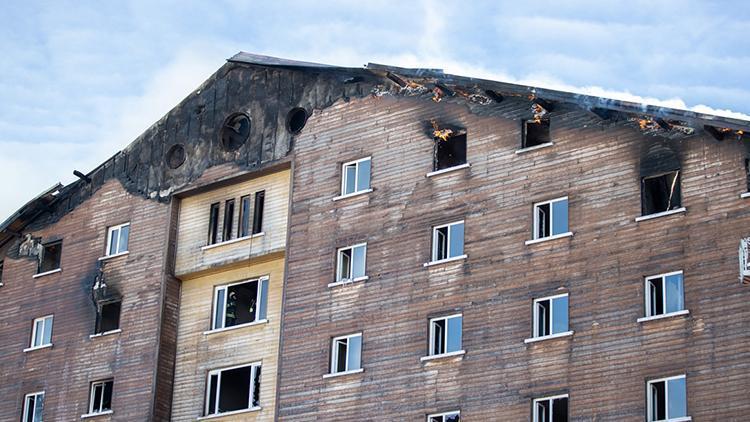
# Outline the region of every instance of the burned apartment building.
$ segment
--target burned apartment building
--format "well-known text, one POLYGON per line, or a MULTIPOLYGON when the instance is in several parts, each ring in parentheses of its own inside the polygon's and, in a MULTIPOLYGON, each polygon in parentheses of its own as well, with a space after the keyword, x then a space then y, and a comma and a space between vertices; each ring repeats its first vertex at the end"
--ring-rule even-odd
POLYGON ((125 149, 69 186, 55 186, 28 203, 0 226, 0 384, 2 420, 222 420, 409 420, 434 422, 483 421, 630 421, 745 420, 750 409, 749 264, 750 121, 445 74, 438 69, 407 69, 371 64, 363 68, 343 68, 240 53, 125 149))

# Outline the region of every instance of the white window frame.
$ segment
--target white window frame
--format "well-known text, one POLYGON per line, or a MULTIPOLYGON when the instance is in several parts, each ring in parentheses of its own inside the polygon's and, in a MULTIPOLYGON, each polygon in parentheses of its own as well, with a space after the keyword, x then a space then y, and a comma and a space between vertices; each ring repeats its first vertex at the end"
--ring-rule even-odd
POLYGON ((347 374, 361 372, 363 371, 362 358, 362 332, 361 332, 351 334, 342 336, 334 337, 331 342, 331 346, 330 371, 328 375, 334 376, 347 374), (356 369, 349 369, 349 356, 350 344, 349 340, 354 337, 360 337, 360 368, 356 369), (347 345, 347 352, 345 358, 346 359, 344 371, 335 372, 335 370, 338 366, 338 361, 337 346, 336 348, 337 341, 344 340, 345 338, 347 345))
POLYGON ((126 227, 130 228, 130 221, 119 225, 109 227, 107 230, 106 248, 106 252, 105 256, 108 257, 125 254, 129 252, 130 232, 129 232, 127 249, 123 251, 116 250, 114 253, 111 249, 111 241, 113 232, 118 231, 118 241, 117 246, 119 249, 119 241, 122 228, 126 227))
POLYGON ((439 357, 456 355, 465 353, 463 346, 463 332, 462 335, 462 342, 461 347, 458 351, 448 352, 447 350, 449 333, 448 324, 449 319, 458 317, 462 318, 461 326, 463 331, 463 313, 457 313, 449 315, 432 318, 429 321, 429 338, 428 357, 439 357), (445 320, 445 332, 443 346, 445 352, 438 354, 433 350, 435 337, 434 322, 438 321, 440 320, 445 320))
POLYGON ((356 195, 367 193, 372 191, 371 187, 372 183, 371 177, 372 175, 372 157, 368 156, 363 158, 343 163, 342 166, 341 185, 340 196, 337 198, 343 198, 356 195), (360 163, 366 161, 370 161, 370 187, 362 190, 357 190, 357 184, 359 176, 360 170, 360 163), (347 176, 346 167, 351 165, 355 165, 354 186, 355 191, 346 194, 346 188, 347 176))
POLYGON ((682 378, 685 379, 686 392, 686 411, 687 409, 687 385, 686 374, 677 375, 669 377, 650 380, 647 381, 646 389, 647 403, 647 422, 678 422, 691 421, 692 419, 690 416, 680 417, 670 419, 668 414, 669 404, 669 390, 668 381, 682 378), (667 419, 655 421, 652 418, 652 408, 651 385, 660 382, 665 382, 665 397, 666 401, 665 406, 667 419))
POLYGON ((684 297, 685 287, 685 280, 683 270, 670 272, 648 276, 644 278, 644 317, 639 318, 639 322, 655 319, 659 319, 668 317, 688 314, 689 312, 685 305, 684 297), (673 275, 677 275, 681 275, 682 289, 683 296, 682 300, 683 304, 683 309, 677 311, 669 312, 666 311, 667 296, 666 287, 666 278, 673 275), (650 315, 651 293, 649 286, 650 281, 658 278, 662 278, 662 308, 664 311, 662 314, 650 315))
POLYGON ((255 379, 258 368, 262 368, 262 361, 255 362, 210 370, 207 375, 205 384, 206 388, 204 398, 204 415, 201 419, 212 417, 223 416, 262 409, 260 406, 253 406, 253 398, 255 391, 255 379), (221 373, 227 371, 246 367, 251 367, 250 385, 248 403, 250 407, 243 409, 225 412, 218 412, 219 401, 221 389, 221 373), (216 400, 213 412, 209 412, 211 385, 211 376, 218 375, 217 381, 216 400))
POLYGON ((537 339, 563 335, 569 332, 570 325, 569 300, 569 292, 555 295, 533 299, 533 335, 532 337, 537 339), (553 319, 554 311, 553 313, 554 303, 554 299, 560 298, 563 297, 568 297, 568 330, 560 333, 552 333, 553 319), (550 322, 550 334, 546 335, 536 335, 539 331, 539 313, 537 304, 542 301, 548 301, 550 302, 549 316, 550 322))
POLYGON ((456 411, 451 411, 433 414, 428 414, 426 418, 427 422, 431 422, 431 418, 442 417, 443 422, 444 420, 445 422, 445 417, 450 416, 458 416, 460 421, 460 410, 454 410, 456 411))
POLYGON ((32 332, 31 336, 30 345, 27 350, 31 350, 43 348, 52 346, 52 330, 54 327, 54 315, 46 315, 46 316, 35 318, 32 323, 32 332), (50 330, 50 342, 36 345, 34 343, 36 337, 37 329, 37 322, 40 321, 42 322, 42 341, 44 341, 43 334, 46 328, 48 318, 52 327, 50 330))
MULTIPOLYGON (((561 394, 557 395, 544 397, 534 399, 532 403, 532 418, 533 422, 541 422, 538 415, 537 410, 537 402, 551 401, 557 399, 565 398, 568 399, 568 407, 570 402, 569 394, 561 394)), ((552 420, 551 413, 545 421, 550 422, 556 422, 552 420)), ((550 412, 552 412, 552 406, 549 407, 550 412)))
MULTIPOLYGON (((260 302, 262 298, 262 281, 269 283, 269 294, 270 292, 270 276, 263 276, 258 278, 245 280, 227 284, 215 286, 212 300, 210 328, 206 333, 228 330, 267 322, 267 318, 259 319, 260 302), (228 297, 227 292, 229 287, 257 281, 256 294, 256 301, 258 309, 256 311, 255 320, 250 322, 226 327, 226 306, 228 297), (224 298, 223 305, 221 309, 221 326, 216 328, 216 311, 218 294, 220 290, 224 290, 224 298)), ((268 304, 266 302, 266 313, 268 304)))
POLYGON ((112 383, 112 397, 114 397, 114 379, 110 378, 104 380, 92 382, 90 384, 90 393, 88 411, 88 415, 96 415, 107 414, 112 413, 112 409, 102 410, 104 393, 105 385, 110 382, 112 383), (99 409, 97 410, 93 409, 94 405, 95 387, 98 385, 102 385, 102 400, 101 398, 99 409))
MULTIPOLYGON (((36 412, 36 404, 39 399, 39 396, 41 396, 44 402, 45 392, 43 391, 36 391, 38 392, 29 393, 24 396, 24 401, 22 418, 22 422, 26 421, 29 415, 29 410, 31 412, 32 421, 35 421, 37 417, 36 412), (30 397, 34 397, 34 408, 29 409, 29 401, 28 401, 30 397)), ((37 416, 41 417, 44 415, 39 415, 37 416)), ((44 404, 42 406, 42 413, 43 409, 44 404)))
POLYGON ((362 281, 368 279, 366 273, 367 265, 366 267, 367 255, 367 243, 361 243, 337 249, 336 260, 336 280, 332 285, 342 284, 350 282, 362 281), (354 268, 353 261, 354 254, 353 252, 356 247, 364 247, 364 259, 363 263, 365 275, 360 277, 352 277, 354 268), (346 278, 341 273, 341 267, 343 252, 347 250, 352 250, 349 272, 350 272, 346 278))
POLYGON ((569 217, 570 219, 569 199, 567 195, 565 196, 539 202, 533 204, 533 231, 532 240, 536 241, 541 240, 549 240, 572 235, 570 230, 569 217), (554 220, 553 203, 562 201, 564 200, 568 202, 568 231, 562 233, 554 234, 552 232, 552 228, 554 225, 554 220), (538 234, 539 223, 538 210, 539 206, 550 204, 549 210, 550 214, 550 236, 539 237, 538 234))
POLYGON ((433 226, 432 231, 431 258, 430 262, 426 265, 452 261, 454 260, 458 260, 467 258, 465 241, 466 235, 466 229, 465 220, 460 220, 449 223, 435 226, 433 226), (463 242, 464 250, 464 254, 455 256, 451 256, 451 227, 462 223, 464 227, 464 237, 463 242), (446 227, 448 228, 447 232, 446 243, 447 248, 446 253, 447 257, 437 261, 438 241, 437 243, 438 230, 446 227))

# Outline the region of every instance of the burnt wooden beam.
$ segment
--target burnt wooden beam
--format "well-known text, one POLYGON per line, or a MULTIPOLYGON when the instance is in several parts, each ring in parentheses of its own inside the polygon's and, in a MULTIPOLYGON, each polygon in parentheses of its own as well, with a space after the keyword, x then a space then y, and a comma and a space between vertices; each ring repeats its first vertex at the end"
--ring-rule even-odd
POLYGON ((73 173, 75 176, 84 181, 88 184, 90 184, 92 180, 89 176, 84 175, 84 174, 77 170, 74 170, 73 173))
POLYGON ((703 129, 718 141, 723 141, 725 138, 725 133, 717 129, 716 127, 708 125, 704 125, 703 129))

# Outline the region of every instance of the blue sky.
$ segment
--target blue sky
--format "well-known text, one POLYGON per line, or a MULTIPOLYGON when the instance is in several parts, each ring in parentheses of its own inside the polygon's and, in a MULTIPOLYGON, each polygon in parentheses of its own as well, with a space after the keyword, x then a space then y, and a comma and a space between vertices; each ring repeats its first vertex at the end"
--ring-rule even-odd
POLYGON ((750 31, 750 2, 697 0, 559 1, 342 1, 233 1, 191 2, 185 1, 49 2, 15 1, 5 1, 0 19, 0 203, 0 221, 39 192, 59 181, 71 183, 73 168, 85 173, 126 145, 169 110, 238 50, 302 60, 352 66, 373 62, 412 67, 438 67, 449 72, 705 111, 750 114, 750 52, 747 35, 750 31))

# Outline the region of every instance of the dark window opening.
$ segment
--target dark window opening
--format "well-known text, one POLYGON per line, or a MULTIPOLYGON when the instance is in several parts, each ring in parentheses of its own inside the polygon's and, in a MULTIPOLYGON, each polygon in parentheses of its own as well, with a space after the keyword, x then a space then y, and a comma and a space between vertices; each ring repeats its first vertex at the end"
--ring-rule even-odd
POLYGON ((169 148, 166 154, 166 158, 167 164, 170 169, 176 169, 180 167, 184 163, 186 159, 186 153, 183 145, 179 144, 176 144, 169 148))
POLYGON ((535 401, 534 412, 535 414, 533 420, 537 422, 568 422, 568 397, 557 397, 559 398, 554 398, 538 400, 535 401))
POLYGON ((119 328, 119 324, 121 307, 121 302, 117 301, 117 302, 104 303, 99 305, 99 311, 97 316, 96 329, 96 334, 102 333, 115 330, 119 328))
POLYGON ((240 198, 240 213, 238 227, 238 237, 242 238, 250 234, 250 228, 251 206, 251 195, 247 195, 240 198))
POLYGON ((4 265, 4 261, 0 260, 0 284, 2 284, 3 269, 4 265))
POLYGON ((220 203, 215 203, 210 206, 209 224, 208 231, 208 243, 209 245, 217 243, 218 233, 218 225, 219 211, 220 203))
POLYGON ((551 142, 550 129, 550 119, 542 119, 538 121, 534 120, 524 120, 522 130, 523 134, 522 139, 522 148, 528 148, 544 144, 551 142))
POLYGON ((255 199, 253 221, 253 229, 252 233, 257 234, 262 232, 262 228, 264 208, 265 191, 260 191, 255 194, 255 199))
POLYGON ((348 343, 346 339, 341 339, 336 342, 336 351, 337 355, 335 373, 347 371, 346 363, 346 359, 348 352, 348 343))
POLYGON ((234 210, 234 206, 235 202, 233 198, 225 202, 223 223, 222 236, 222 241, 227 241, 232 239, 233 232, 234 210))
POLYGON ((553 399, 552 418, 551 422, 568 422, 568 398, 553 399))
POLYGON ((251 365, 243 367, 212 372, 209 377, 209 381, 208 390, 206 398, 206 415, 210 415, 242 410, 260 406, 260 365, 251 365))
POLYGON ((38 268, 38 273, 43 273, 54 270, 59 269, 60 265, 62 244, 61 240, 56 242, 50 243, 43 246, 42 256, 38 268))
POLYGON ((236 113, 229 116, 225 121, 220 131, 221 146, 228 151, 235 151, 245 144, 250 135, 251 129, 251 120, 246 114, 240 113, 236 113))
POLYGON ((227 327, 252 322, 256 320, 257 304, 258 281, 249 282, 231 286, 227 288, 227 297, 225 323, 225 327, 227 327))
POLYGON ((446 169, 467 163, 467 156, 466 152, 467 146, 467 135, 464 133, 451 136, 444 140, 440 138, 434 138, 435 150, 434 171, 446 169))
POLYGON ((648 215, 673 210, 681 207, 680 170, 659 175, 644 177, 642 180, 642 215, 648 215))
POLYGON ((551 324, 550 300, 543 300, 537 302, 537 331, 536 336, 539 337, 546 336, 551 334, 550 330, 551 324))
POLYGON ((650 395, 651 393, 651 416, 650 421, 666 420, 666 384, 663 380, 662 382, 655 382, 651 384, 650 395))
POLYGON ((446 325, 447 319, 441 319, 439 320, 433 321, 433 344, 432 355, 438 355, 446 353, 445 346, 446 325))
POLYGON ((652 316, 664 314, 663 304, 664 300, 663 282, 662 278, 657 278, 648 280, 649 295, 650 297, 649 309, 650 313, 647 315, 652 316))
POLYGON ((444 227, 438 228, 435 231, 435 261, 439 261, 448 258, 448 241, 449 225, 444 227))
POLYGON ((551 213, 550 211, 551 203, 546 203, 537 206, 537 229, 536 238, 543 238, 551 236, 551 213))
POLYGON ((744 160, 745 164, 745 171, 746 185, 746 189, 749 193, 750 191, 750 159, 746 159, 744 160))
POLYGON ((306 110, 303 108, 294 108, 289 111, 287 118, 287 128, 290 133, 295 134, 299 133, 304 127, 306 123, 308 116, 306 110))

